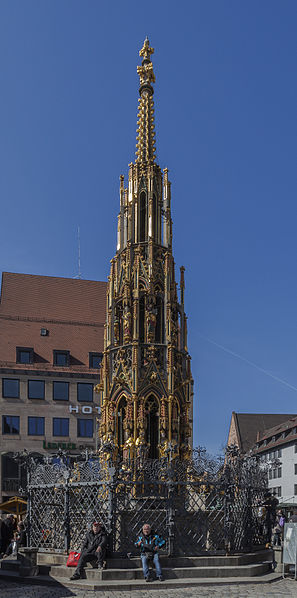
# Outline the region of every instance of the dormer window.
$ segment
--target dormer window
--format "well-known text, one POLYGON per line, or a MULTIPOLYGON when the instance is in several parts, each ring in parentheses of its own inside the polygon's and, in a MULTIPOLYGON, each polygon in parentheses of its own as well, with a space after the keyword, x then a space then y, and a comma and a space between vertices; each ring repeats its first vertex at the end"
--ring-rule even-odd
POLYGON ((99 369, 101 366, 102 359, 103 355, 102 353, 90 352, 89 355, 89 368, 92 369, 99 369))
POLYGON ((16 362, 18 363, 25 364, 29 364, 33 363, 33 355, 34 353, 33 348, 23 347, 17 347, 16 350, 16 362))
POLYGON ((53 364, 56 366, 64 367, 68 367, 69 366, 70 356, 70 352, 68 351, 58 350, 54 350, 53 353, 53 364))
POLYGON ((274 435, 271 440, 272 440, 273 444, 276 440, 276 438, 274 435))

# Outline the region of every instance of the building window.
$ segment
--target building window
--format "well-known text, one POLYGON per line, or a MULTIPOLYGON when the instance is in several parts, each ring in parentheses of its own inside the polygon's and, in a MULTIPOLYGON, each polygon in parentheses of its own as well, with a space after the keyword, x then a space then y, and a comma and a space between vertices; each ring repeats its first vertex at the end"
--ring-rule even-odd
POLYGON ((36 380, 28 380, 28 398, 31 399, 44 399, 45 397, 45 383, 44 381, 36 380))
MULTIPOLYGON (((269 470, 269 479, 274 479, 278 478, 282 476, 282 467, 277 467, 279 468, 274 468, 269 470)), ((296 469, 295 472, 296 474, 296 469)))
POLYGON ((282 455, 282 449, 279 449, 277 452, 277 456, 279 459, 282 455))
POLYGON ((3 415, 2 418, 2 434, 9 434, 13 435, 15 434, 19 434, 20 430, 20 417, 18 416, 13 416, 3 415))
POLYGON ((67 351, 54 350, 53 353, 53 364, 57 366, 61 366, 68 367, 69 365, 69 361, 70 353, 71 352, 67 351))
POLYGON ((77 386, 77 400, 83 402, 92 402, 93 400, 93 384, 87 383, 78 383, 77 386))
POLYGON ((28 364, 33 363, 33 348, 29 348, 17 347, 16 350, 16 361, 17 363, 28 364))
POLYGON ((295 444, 295 453, 297 453, 297 444, 295 444))
POLYGON ((77 422, 77 436, 80 437, 89 437, 89 438, 93 437, 93 420, 91 419, 78 419, 77 422))
POLYGON ((2 396, 5 398, 19 398, 19 379, 5 378, 3 378, 2 383, 2 396))
POLYGON ((45 418, 43 417, 33 417, 29 416, 28 419, 28 435, 39 435, 43 436, 44 434, 45 422, 45 418))
POLYGON ((103 354, 101 353, 90 352, 89 355, 89 368, 94 369, 98 369, 102 366, 101 365, 103 354))
POLYGON ((69 382, 56 381, 54 382, 53 383, 53 399, 56 400, 63 400, 68 401, 69 399, 69 382))
POLYGON ((18 494, 20 486, 22 485, 21 475, 23 471, 18 462, 15 461, 10 455, 6 454, 1 456, 2 470, 2 490, 10 492, 14 492, 18 494))
POLYGON ((271 491, 273 495, 280 497, 282 495, 281 492, 282 491, 281 487, 274 487, 270 489, 272 490, 271 491))
POLYGON ((294 472, 296 476, 297 473, 297 464, 295 464, 294 467, 294 472))
POLYGON ((295 484, 294 487, 294 494, 296 497, 297 493, 297 484, 295 484))
POLYGON ((53 418, 53 436, 69 436, 69 419, 67 418, 53 418))

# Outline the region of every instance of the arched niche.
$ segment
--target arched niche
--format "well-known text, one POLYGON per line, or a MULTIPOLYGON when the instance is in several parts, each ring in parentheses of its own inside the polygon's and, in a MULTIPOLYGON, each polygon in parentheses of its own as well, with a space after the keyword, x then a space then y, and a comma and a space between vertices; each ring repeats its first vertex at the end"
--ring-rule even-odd
POLYGON ((145 295, 141 294, 139 301, 139 338, 140 342, 144 342, 145 338, 145 295))
POLYGON ((148 457, 152 459, 157 459, 159 456, 159 448, 158 446, 160 442, 160 427, 159 423, 160 419, 159 414, 159 402, 157 398, 154 394, 150 394, 145 402, 146 428, 146 442, 148 446, 148 457))
POLYGON ((161 295, 157 295, 156 300, 156 322, 155 341, 158 343, 163 343, 164 341, 164 301, 162 296, 161 295))
POLYGON ((122 395, 117 404, 116 417, 116 432, 117 442, 120 452, 122 451, 125 440, 125 436, 124 423, 126 415, 127 399, 125 395, 122 395))
POLYGON ((178 444, 180 443, 180 407, 179 402, 177 398, 173 399, 172 408, 171 424, 172 432, 172 440, 178 444))
POLYGON ((145 191, 141 191, 139 198, 139 226, 138 230, 139 236, 139 242, 143 242, 146 241, 147 237, 147 195, 145 191))
POLYGON ((155 242, 158 242, 158 206, 156 194, 154 192, 152 203, 152 220, 153 218, 152 226, 152 230, 153 238, 155 242))

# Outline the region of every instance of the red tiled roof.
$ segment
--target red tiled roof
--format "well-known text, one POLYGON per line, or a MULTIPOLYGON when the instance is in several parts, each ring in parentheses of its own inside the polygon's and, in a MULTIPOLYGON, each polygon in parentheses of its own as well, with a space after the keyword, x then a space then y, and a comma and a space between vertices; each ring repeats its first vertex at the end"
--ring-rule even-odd
POLYGON ((269 429, 267 429, 261 434, 259 438, 259 442, 277 435, 285 431, 288 431, 295 427, 297 427, 297 415, 293 416, 289 416, 289 419, 287 419, 282 423, 269 429))
MULTIPOLYGON (((20 369, 53 369, 53 350, 65 350, 70 351, 71 357, 70 368, 79 371, 88 369, 89 363, 89 352, 103 352, 103 346, 106 298, 106 282, 20 274, 3 273, 0 308, 0 364, 2 368, 13 367, 20 369), (16 364, 16 347, 34 347, 34 364, 16 364), (49 332, 49 336, 40 336, 40 328, 46 328, 49 332)), ((55 368, 56 371, 62 371, 66 368, 55 368)))
POLYGON ((106 301, 106 282, 44 276, 10 273, 4 272, 2 276, 2 282, 0 312, 0 316, 13 316, 39 318, 50 320, 69 321, 92 323, 102 323, 105 317, 106 301))

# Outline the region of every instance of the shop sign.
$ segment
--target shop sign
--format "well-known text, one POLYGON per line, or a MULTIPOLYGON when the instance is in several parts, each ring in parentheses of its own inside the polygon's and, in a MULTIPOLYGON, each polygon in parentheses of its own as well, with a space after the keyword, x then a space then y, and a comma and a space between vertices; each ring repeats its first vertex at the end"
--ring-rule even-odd
POLYGON ((77 445, 76 443, 68 442, 46 442, 44 439, 43 444, 43 448, 47 450, 59 449, 68 450, 78 450, 89 449, 93 449, 93 445, 77 445))
POLYGON ((94 411, 98 413, 99 414, 101 413, 101 409, 100 406, 94 406, 94 407, 87 405, 82 406, 74 405, 76 406, 70 405, 69 406, 69 412, 72 413, 92 414, 93 412, 94 411))

